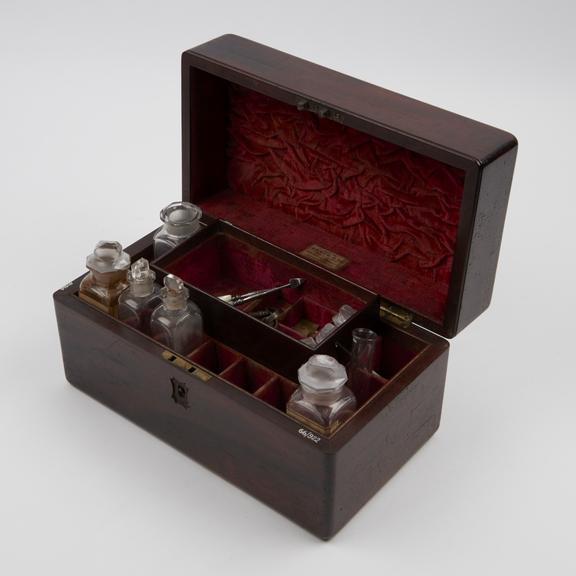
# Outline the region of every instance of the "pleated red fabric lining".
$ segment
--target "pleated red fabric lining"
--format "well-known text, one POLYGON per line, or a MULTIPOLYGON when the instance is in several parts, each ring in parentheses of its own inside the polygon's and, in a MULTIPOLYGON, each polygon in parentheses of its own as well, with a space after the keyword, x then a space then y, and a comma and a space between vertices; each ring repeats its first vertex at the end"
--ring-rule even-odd
POLYGON ((203 205, 207 212, 230 221, 244 229, 296 253, 314 243, 349 258, 350 263, 340 274, 394 301, 438 322, 442 321, 446 304, 464 184, 464 171, 373 137, 327 119, 323 119, 253 91, 234 86, 230 93, 228 160, 229 192, 206 199, 203 205))

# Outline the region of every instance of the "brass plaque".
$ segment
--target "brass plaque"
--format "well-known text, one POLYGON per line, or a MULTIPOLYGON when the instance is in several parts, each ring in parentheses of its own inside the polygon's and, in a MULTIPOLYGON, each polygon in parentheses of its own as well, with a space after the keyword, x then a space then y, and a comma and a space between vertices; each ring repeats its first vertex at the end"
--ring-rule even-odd
POLYGON ((331 271, 339 271, 348 266, 350 262, 348 259, 342 256, 315 244, 312 244, 302 251, 301 251, 299 255, 331 271))

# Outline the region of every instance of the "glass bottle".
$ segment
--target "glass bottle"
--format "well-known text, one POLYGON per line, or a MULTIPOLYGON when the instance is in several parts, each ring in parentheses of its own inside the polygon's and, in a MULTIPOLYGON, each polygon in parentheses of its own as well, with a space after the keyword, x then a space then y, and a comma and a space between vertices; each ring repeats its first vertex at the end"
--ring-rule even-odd
POLYGON ((151 318, 150 329, 152 337, 174 351, 181 354, 187 354, 197 347, 202 342, 203 334, 203 325, 201 312, 196 304, 188 300, 189 292, 180 278, 169 274, 164 279, 164 287, 159 291, 162 302, 154 311, 151 318))
POLYGON ((119 296, 127 286, 127 271, 130 265, 130 256, 124 252, 120 243, 113 241, 99 241, 92 254, 87 257, 86 265, 90 272, 82 279, 79 289, 79 297, 111 315, 116 316, 119 296))
POLYGON ((349 383, 350 387, 360 402, 367 400, 370 394, 370 388, 372 373, 375 367, 376 347, 378 339, 378 335, 370 329, 364 328, 357 328, 352 331, 352 338, 353 342, 352 347, 350 361, 348 365, 349 383))
POLYGON ((159 257, 187 239, 194 234, 200 229, 200 220, 202 216, 202 210, 196 205, 186 202, 173 202, 160 211, 160 216, 163 226, 158 230, 154 236, 154 252, 155 258, 159 257))
POLYGON ((300 386, 292 395, 287 405, 287 414, 296 419, 312 430, 328 436, 356 410, 356 399, 351 390, 345 385, 347 381, 347 375, 345 367, 334 358, 327 355, 313 355, 298 371, 300 386))
POLYGON ((149 334, 150 326, 150 319, 153 312, 161 303, 159 287, 155 283, 155 272, 150 269, 148 260, 141 258, 133 263, 128 274, 128 279, 129 287, 120 295, 118 305, 118 318, 122 321, 146 334, 149 334))
POLYGON ((343 324, 353 316, 357 311, 356 309, 346 304, 341 306, 339 310, 332 318, 332 322, 335 326, 339 326, 343 324))

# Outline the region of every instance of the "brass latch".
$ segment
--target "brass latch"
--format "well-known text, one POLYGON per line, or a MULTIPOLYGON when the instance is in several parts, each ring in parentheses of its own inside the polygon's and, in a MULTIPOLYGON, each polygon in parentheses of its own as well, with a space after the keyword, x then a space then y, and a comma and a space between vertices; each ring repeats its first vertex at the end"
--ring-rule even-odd
POLYGON ((331 109, 319 103, 307 100, 301 100, 297 102, 297 109, 301 111, 306 111, 311 112, 317 114, 319 118, 326 118, 332 120, 336 122, 342 122, 342 117, 340 112, 331 109))
POLYGON ((179 368, 180 368, 193 375, 203 381, 207 381, 212 377, 209 373, 203 370, 199 367, 188 361, 186 359, 176 355, 168 350, 164 350, 162 353, 163 358, 179 368))
POLYGON ((386 302, 380 302, 380 318, 383 320, 400 327, 405 328, 409 327, 413 321, 413 314, 393 304, 386 302))

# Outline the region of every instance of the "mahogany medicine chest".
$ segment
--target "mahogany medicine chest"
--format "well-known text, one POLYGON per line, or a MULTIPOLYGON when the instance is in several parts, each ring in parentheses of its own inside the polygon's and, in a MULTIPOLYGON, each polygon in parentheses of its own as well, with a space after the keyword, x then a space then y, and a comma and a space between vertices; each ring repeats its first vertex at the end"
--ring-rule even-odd
POLYGON ((183 199, 201 207, 203 216, 198 234, 154 260, 152 231, 126 249, 133 259, 148 258, 159 282, 169 272, 181 277, 203 315, 206 338, 200 346, 181 356, 77 297, 81 276, 53 294, 67 381, 325 540, 333 536, 439 427, 448 356, 448 341, 484 311, 490 303, 517 148, 516 138, 505 132, 389 91, 233 35, 224 35, 182 54, 183 199), (367 327, 381 336, 381 361, 355 413, 330 436, 317 435, 285 413, 286 403, 297 385, 296 370, 316 352, 344 360, 343 351, 351 346, 353 328, 367 327), (289 311, 277 327, 272 327, 219 300, 216 295, 283 284, 293 276, 307 279, 302 291, 284 294, 289 311), (322 325, 345 303, 358 311, 316 348, 305 345, 295 326, 304 319, 322 325))

